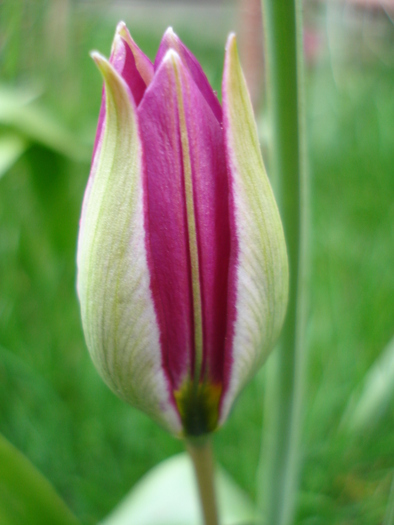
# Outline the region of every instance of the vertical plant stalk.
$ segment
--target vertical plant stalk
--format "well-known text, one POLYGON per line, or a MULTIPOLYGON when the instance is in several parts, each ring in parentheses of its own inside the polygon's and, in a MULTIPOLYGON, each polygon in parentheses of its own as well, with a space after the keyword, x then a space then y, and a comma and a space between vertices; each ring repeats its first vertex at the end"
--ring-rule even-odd
POLYGON ((302 66, 301 11, 297 8, 298 0, 262 0, 266 56, 266 68, 268 91, 268 105, 272 130, 272 142, 270 146, 269 171, 275 183, 287 245, 290 271, 290 289, 287 315, 278 350, 269 366, 274 366, 266 395, 268 409, 265 413, 265 427, 263 437, 259 486, 259 496, 265 524, 273 525, 288 525, 293 522, 299 465, 299 448, 302 414, 302 390, 305 363, 304 346, 306 267, 306 228, 308 219, 305 150, 305 130, 302 100, 302 66))
POLYGON ((214 480, 214 462, 211 442, 209 438, 196 439, 187 439, 186 444, 187 450, 192 460, 199 491, 200 500, 204 518, 204 525, 219 525, 214 480))

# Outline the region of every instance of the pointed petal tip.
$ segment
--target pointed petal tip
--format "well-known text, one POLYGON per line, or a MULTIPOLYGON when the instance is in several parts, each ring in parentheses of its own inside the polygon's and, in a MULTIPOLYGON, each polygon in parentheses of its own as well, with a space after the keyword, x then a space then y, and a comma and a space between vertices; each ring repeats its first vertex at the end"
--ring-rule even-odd
POLYGON ((127 41, 130 40, 134 42, 130 34, 126 24, 124 21, 120 21, 117 26, 115 36, 115 38, 118 37, 123 39, 127 41))
POLYGON ((93 50, 90 54, 91 58, 93 59, 97 66, 106 84, 111 77, 114 72, 113 68, 108 59, 98 52, 93 50))
POLYGON ((95 50, 94 50, 89 53, 91 57, 98 67, 100 67, 100 64, 106 61, 106 59, 102 54, 95 50))
POLYGON ((116 27, 116 34, 123 34, 121 33, 128 29, 127 28, 126 24, 123 20, 119 21, 119 22, 116 27))
POLYGON ((164 34, 162 39, 162 43, 165 42, 167 46, 176 50, 179 51, 179 47, 181 46, 181 41, 177 34, 176 34, 173 29, 171 25, 170 27, 168 27, 164 34))
POLYGON ((228 37, 225 48, 225 60, 223 78, 223 83, 222 88, 224 94, 228 88, 229 76, 231 71, 236 67, 240 67, 237 43, 237 36, 233 31, 228 37))
POLYGON ((181 59, 178 53, 174 49, 170 48, 171 49, 168 49, 162 61, 162 64, 166 63, 170 61, 173 64, 181 63, 181 59))
POLYGON ((166 30, 163 36, 165 39, 166 37, 169 39, 179 39, 174 31, 172 26, 169 26, 166 30))
POLYGON ((225 48, 225 53, 227 61, 231 55, 238 54, 237 42, 237 38, 236 34, 233 32, 228 36, 225 48))
POLYGON ((123 35, 123 38, 126 31, 127 33, 127 28, 125 22, 121 21, 117 24, 114 37, 111 48, 111 56, 115 53, 118 46, 119 46, 120 40, 123 35))
POLYGON ((227 39, 226 46, 226 50, 228 50, 233 46, 235 45, 236 46, 237 37, 235 32, 231 32, 228 37, 227 39))

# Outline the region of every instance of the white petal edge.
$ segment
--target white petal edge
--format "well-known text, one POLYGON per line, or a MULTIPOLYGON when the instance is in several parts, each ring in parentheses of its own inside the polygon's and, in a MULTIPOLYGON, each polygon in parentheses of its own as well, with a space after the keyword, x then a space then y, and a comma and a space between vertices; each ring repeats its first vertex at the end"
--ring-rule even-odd
POLYGON ((229 385, 222 401, 220 424, 224 422, 236 397, 245 385, 267 358, 279 335, 286 313, 288 290, 288 267, 287 254, 283 230, 278 210, 262 159, 252 105, 238 57, 235 35, 230 35, 227 43, 224 75, 223 80, 223 103, 225 142, 233 194, 236 231, 238 242, 238 256, 236 272, 236 314, 232 350, 232 359, 229 385))
POLYGON ((143 182, 142 184, 142 151, 135 108, 127 86, 121 77, 106 59, 97 53, 91 54, 104 78, 106 86, 106 119, 103 137, 88 184, 84 201, 77 256, 78 272, 77 287, 80 300, 83 326, 87 345, 93 361, 106 383, 115 393, 133 406, 142 410, 171 432, 180 436, 181 422, 170 398, 170 390, 162 365, 159 330, 152 297, 145 239, 143 182))

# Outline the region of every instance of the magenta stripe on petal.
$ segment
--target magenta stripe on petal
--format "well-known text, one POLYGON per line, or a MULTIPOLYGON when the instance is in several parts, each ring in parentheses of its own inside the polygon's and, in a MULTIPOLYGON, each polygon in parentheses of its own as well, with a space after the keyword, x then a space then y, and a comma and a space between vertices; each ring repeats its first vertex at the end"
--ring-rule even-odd
POLYGON ((222 120, 222 109, 216 95, 212 89, 206 76, 201 66, 196 58, 182 42, 177 35, 173 31, 170 27, 164 34, 159 47, 154 64, 155 70, 157 70, 161 63, 166 53, 170 49, 172 49, 178 53, 183 63, 188 69, 196 85, 203 95, 216 118, 221 124, 222 120))
POLYGON ((178 388, 186 373, 191 368, 191 357, 193 353, 193 323, 192 298, 190 278, 190 263, 188 255, 188 238, 187 221, 184 195, 182 155, 179 134, 179 121, 177 113, 176 87, 174 77, 169 70, 169 64, 165 64, 157 72, 138 110, 147 181, 146 180, 149 219, 148 232, 151 248, 153 266, 151 274, 152 290, 160 325, 163 360, 174 389, 178 388))
POLYGON ((134 99, 136 105, 138 106, 144 94, 147 87, 136 66, 136 62, 133 54, 130 48, 123 38, 116 36, 115 39, 115 48, 111 56, 110 61, 118 73, 120 73, 123 78, 126 82, 134 99))
POLYGON ((152 63, 149 58, 145 55, 135 42, 131 36, 124 22, 120 22, 117 27, 117 34, 120 35, 129 47, 133 55, 135 60, 135 64, 138 71, 146 86, 148 86, 152 80, 154 75, 154 67, 152 63))
MULTIPOLYGON (((153 82, 147 90, 138 111, 147 177, 149 233, 153 266, 152 270, 153 278, 152 290, 157 309, 162 339, 163 359, 175 390, 179 388, 182 380, 191 373, 194 352, 193 301, 182 151, 180 133, 179 108, 174 66, 171 60, 164 60, 156 72, 153 82)), ((225 341, 227 296, 226 292, 229 250, 228 197, 222 130, 188 71, 177 57, 189 144, 199 259, 203 325, 203 341, 204 351, 203 372, 212 382, 221 383, 222 375, 222 358, 225 341)))
POLYGON ((226 159, 228 178, 228 191, 229 197, 228 201, 229 205, 228 211, 230 235, 230 249, 228 273, 227 287, 226 330, 226 338, 224 350, 222 357, 223 376, 222 377, 222 393, 219 413, 221 412, 222 402, 228 389, 232 373, 233 355, 233 348, 235 328, 235 324, 237 317, 236 302, 237 304, 237 288, 239 256, 239 247, 237 226, 235 216, 234 182, 229 158, 226 131, 227 121, 224 115, 224 136, 226 152, 226 159))
MULTIPOLYGON (((233 348, 235 332, 235 325, 237 318, 237 286, 239 277, 239 242, 238 237, 242 232, 239 231, 239 226, 236 221, 235 196, 234 166, 231 160, 231 148, 228 110, 227 85, 224 73, 222 86, 223 108, 223 124, 224 142, 228 179, 229 207, 230 247, 227 293, 227 317, 226 340, 223 358, 223 386, 219 413, 222 409, 222 403, 228 390, 232 374, 233 362, 233 348)), ((225 68, 228 67, 228 59, 226 54, 225 68)))
POLYGON ((228 268, 230 249, 230 237, 228 213, 228 191, 223 132, 220 125, 211 112, 207 103, 185 67, 181 71, 183 99, 189 143, 194 195, 194 203, 198 245, 203 324, 203 373, 213 384, 222 383, 224 346, 225 342, 228 268))
MULTIPOLYGON (((137 67, 137 62, 141 63, 144 68, 144 76, 148 78, 150 73, 153 77, 153 65, 143 52, 136 45, 133 41, 133 51, 127 42, 118 34, 119 26, 115 36, 112 52, 110 58, 110 62, 127 83, 136 105, 138 106, 145 92, 147 85, 143 79, 137 67)), ((105 118, 105 88, 103 88, 102 99, 93 151, 93 161, 99 145, 104 124, 105 118)), ((127 29, 119 24, 120 29, 124 30, 131 39, 127 29)))
POLYGON ((102 132, 104 124, 106 111, 105 100, 105 88, 103 88, 102 93, 102 97, 99 115, 94 144, 92 156, 92 166, 94 165, 95 155, 96 157, 96 152, 99 148, 100 143, 102 136, 102 132))

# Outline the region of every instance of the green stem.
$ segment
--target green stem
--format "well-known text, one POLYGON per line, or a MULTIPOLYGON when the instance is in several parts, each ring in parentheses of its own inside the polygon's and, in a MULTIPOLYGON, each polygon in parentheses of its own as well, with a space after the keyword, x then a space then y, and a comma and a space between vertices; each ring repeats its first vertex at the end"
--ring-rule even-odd
POLYGON ((198 486, 201 505, 202 507, 205 525, 218 525, 218 517, 215 492, 214 479, 214 463, 211 442, 209 438, 204 438, 200 439, 187 439, 186 446, 192 460, 198 486))
POLYGON ((263 481, 260 485, 260 496, 265 522, 270 525, 288 525, 293 521, 298 472, 299 443, 302 413, 302 388, 304 372, 304 324, 305 301, 307 201, 306 192, 304 121, 302 106, 302 88, 301 61, 302 51, 300 13, 296 7, 296 0, 262 0, 267 65, 268 103, 272 127, 272 139, 269 171, 277 186, 277 193, 287 244, 290 273, 290 288, 288 310, 280 344, 272 364, 275 368, 267 396, 269 408, 265 423, 268 428, 264 433, 261 472, 263 481))

